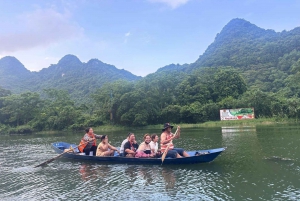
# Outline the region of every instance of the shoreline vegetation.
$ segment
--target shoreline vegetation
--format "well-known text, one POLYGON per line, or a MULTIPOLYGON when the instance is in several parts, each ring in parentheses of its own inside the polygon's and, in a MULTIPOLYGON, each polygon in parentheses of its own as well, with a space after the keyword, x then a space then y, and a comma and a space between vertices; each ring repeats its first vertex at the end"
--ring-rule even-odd
MULTIPOLYGON (((260 118, 256 119, 234 120, 220 121, 222 120, 216 121, 210 121, 202 123, 190 123, 192 124, 184 123, 175 123, 169 122, 176 127, 177 125, 184 129, 185 128, 205 128, 212 127, 210 128, 217 127, 228 127, 233 126, 233 127, 256 126, 280 125, 294 124, 292 125, 299 124, 299 119, 275 118, 260 118)), ((133 130, 137 130, 141 129, 143 130, 152 129, 161 129, 162 124, 142 126, 138 127, 130 126, 123 126, 119 125, 107 124, 108 125, 93 126, 94 132, 113 131, 133 130)), ((0 132, 0 135, 32 135, 39 134, 37 135, 44 134, 56 134, 61 131, 72 134, 73 133, 78 133, 82 131, 74 131, 69 129, 59 130, 50 130, 38 131, 26 132, 20 133, 20 128, 8 128, 6 131, 2 129, 2 132, 0 132)))
POLYGON ((266 92, 253 87, 248 87, 240 73, 230 67, 222 68, 206 68, 195 70, 193 74, 179 74, 175 76, 165 73, 149 76, 138 82, 119 81, 102 86, 92 95, 93 101, 85 104, 76 104, 68 91, 53 89, 45 89, 44 94, 39 94, 35 92, 27 92, 20 94, 13 94, 7 90, 0 88, 0 134, 27 134, 46 131, 81 132, 87 127, 92 127, 97 131, 127 130, 140 129, 156 129, 166 122, 174 123, 180 122, 181 128, 228 126, 266 125, 278 123, 297 123, 300 116, 300 98, 295 94, 300 94, 300 90, 295 92, 292 87, 279 92, 266 92), (236 120, 220 121, 220 110, 234 109, 253 108, 256 120, 236 120))
MULTIPOLYGON (((170 123, 175 126, 179 125, 182 128, 192 128, 211 127, 221 127, 232 126, 236 127, 251 126, 259 126, 276 125, 280 124, 284 125, 291 124, 295 124, 299 123, 297 120, 293 119, 286 119, 264 118, 261 118, 257 119, 238 120, 218 121, 207 121, 209 122, 191 124, 183 123, 175 124, 177 123, 170 123)), ((161 129, 162 125, 158 124, 160 125, 151 125, 139 127, 129 127, 117 125, 110 125, 96 126, 92 128, 95 130, 95 134, 97 132, 110 131, 133 130, 140 129, 161 129)), ((33 134, 55 134, 60 131, 38 131, 40 132, 36 132, 33 134)), ((73 131, 66 131, 71 133, 73 131)))

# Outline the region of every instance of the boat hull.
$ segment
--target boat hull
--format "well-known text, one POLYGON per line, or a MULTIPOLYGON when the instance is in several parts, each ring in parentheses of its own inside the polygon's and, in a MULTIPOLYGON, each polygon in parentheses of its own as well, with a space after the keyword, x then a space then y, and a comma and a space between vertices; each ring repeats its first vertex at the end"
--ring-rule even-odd
MULTIPOLYGON (((158 165, 162 164, 161 158, 133 158, 121 157, 117 155, 114 156, 102 157, 83 155, 76 153, 65 153, 61 157, 72 159, 80 160, 84 161, 85 160, 97 162, 101 163, 105 163, 128 164, 141 164, 158 165)), ((163 165, 172 164, 185 164, 204 163, 211 162, 220 154, 226 149, 224 148, 219 148, 215 149, 202 150, 192 151, 187 151, 191 157, 175 158, 165 158, 163 165), (200 155, 196 156, 195 155, 196 152, 200 153, 200 155)), ((64 149, 68 149, 70 146, 75 147, 78 145, 63 142, 57 142, 52 144, 53 149, 59 154, 63 153, 64 149)), ((74 152, 78 151, 76 148, 74 152)))

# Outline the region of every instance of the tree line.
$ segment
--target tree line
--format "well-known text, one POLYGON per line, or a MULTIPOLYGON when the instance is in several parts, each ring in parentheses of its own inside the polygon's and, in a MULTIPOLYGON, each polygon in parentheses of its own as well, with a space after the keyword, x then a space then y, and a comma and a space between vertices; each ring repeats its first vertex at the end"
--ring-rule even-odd
POLYGON ((66 91, 54 89, 45 89, 42 94, 34 92, 25 92, 21 94, 13 94, 8 90, 0 88, 0 132, 5 134, 8 130, 12 133, 17 132, 24 133, 33 131, 54 130, 81 130, 88 126, 96 126, 108 124, 113 124, 127 126, 141 126, 159 124, 166 121, 177 123, 197 123, 220 120, 219 111, 225 109, 254 107, 256 118, 264 117, 287 118, 298 118, 300 114, 299 84, 299 73, 296 65, 294 77, 290 77, 291 81, 280 92, 265 92, 256 87, 248 87, 242 75, 238 70, 230 67, 216 68, 204 68, 198 69, 189 74, 182 72, 177 73, 163 72, 151 74, 140 80, 133 82, 121 80, 106 84, 97 90, 91 97, 93 101, 87 104, 77 104, 70 98, 70 94, 66 91))

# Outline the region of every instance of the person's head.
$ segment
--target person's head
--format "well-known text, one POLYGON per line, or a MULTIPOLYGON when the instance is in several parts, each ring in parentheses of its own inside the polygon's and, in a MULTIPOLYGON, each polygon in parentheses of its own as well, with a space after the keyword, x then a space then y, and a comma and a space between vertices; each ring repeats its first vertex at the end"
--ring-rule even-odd
POLYGON ((128 141, 133 142, 135 141, 135 137, 134 133, 130 133, 128 136, 128 141))
POLYGON ((165 123, 164 125, 164 129, 163 127, 162 131, 166 131, 171 132, 171 130, 173 127, 173 126, 169 124, 171 123, 165 123))
POLYGON ((130 135, 135 133, 129 132, 127 136, 127 140, 129 140, 130 135))
POLYGON ((106 143, 108 143, 108 136, 106 135, 102 135, 100 139, 101 139, 101 142, 106 143))
POLYGON ((92 134, 93 133, 93 129, 90 127, 89 127, 85 129, 85 132, 89 134, 92 134))
POLYGON ((148 144, 151 142, 151 136, 149 134, 145 134, 144 137, 144 141, 147 145, 148 144))
POLYGON ((151 140, 154 142, 158 142, 159 138, 157 134, 152 134, 151 136, 151 140))

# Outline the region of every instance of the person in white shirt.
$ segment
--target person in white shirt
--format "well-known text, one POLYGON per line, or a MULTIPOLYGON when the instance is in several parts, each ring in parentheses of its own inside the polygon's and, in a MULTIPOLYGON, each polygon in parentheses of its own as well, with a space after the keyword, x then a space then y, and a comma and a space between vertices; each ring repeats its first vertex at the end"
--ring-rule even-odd
POLYGON ((124 146, 127 141, 128 143, 129 137, 130 135, 134 133, 129 132, 127 138, 121 143, 120 152, 120 156, 124 156, 124 146))
POLYGON ((156 154, 159 154, 160 156, 160 150, 158 148, 158 142, 159 138, 157 134, 153 134, 151 135, 151 139, 152 141, 150 143, 151 150, 156 154))

